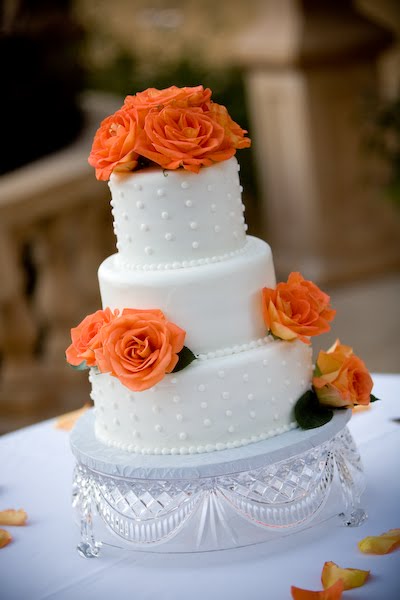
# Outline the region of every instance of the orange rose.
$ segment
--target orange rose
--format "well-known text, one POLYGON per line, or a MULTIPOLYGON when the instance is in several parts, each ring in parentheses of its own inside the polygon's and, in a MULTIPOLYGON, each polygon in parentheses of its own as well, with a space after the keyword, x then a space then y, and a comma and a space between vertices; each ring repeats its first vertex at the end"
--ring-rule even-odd
POLYGON ((353 407, 358 404, 367 405, 370 403, 370 398, 373 385, 372 379, 364 363, 360 358, 353 354, 352 348, 341 344, 338 339, 333 346, 326 352, 320 351, 317 361, 315 375, 312 381, 314 388, 320 403, 326 405, 334 407, 353 407))
POLYGON ((210 100, 211 94, 211 89, 204 89, 202 85, 199 86, 178 88, 177 86, 172 86, 168 88, 160 90, 154 88, 150 88, 133 96, 129 94, 125 99, 125 106, 135 106, 138 110, 156 108, 160 109, 171 104, 175 107, 185 108, 195 106, 197 107, 205 105, 210 100))
POLYGON ((109 307, 103 310, 99 310, 92 314, 85 317, 79 325, 71 330, 71 334, 72 344, 66 349, 66 359, 71 365, 78 366, 85 361, 88 367, 95 366, 96 363, 94 350, 99 347, 100 342, 99 333, 100 329, 106 324, 112 321, 118 315, 118 311, 112 312, 109 307))
POLYGON ((242 129, 237 123, 232 120, 227 110, 224 106, 211 102, 209 115, 224 128, 226 138, 231 146, 237 149, 241 149, 250 147, 251 143, 250 139, 243 135, 248 132, 242 129))
POLYGON ((95 352, 97 364, 100 371, 104 373, 110 373, 119 379, 123 385, 134 391, 140 391, 150 388, 162 380, 166 373, 170 373, 175 367, 178 361, 177 353, 182 350, 185 336, 185 332, 175 324, 167 321, 161 310, 124 309, 120 316, 101 329, 100 334, 101 342, 95 352))
POLYGON ((91 166, 95 167, 96 171, 96 176, 98 180, 108 180, 113 171, 132 171, 137 166, 138 160, 138 156, 134 149, 135 142, 139 129, 139 117, 137 111, 133 106, 128 109, 124 108, 119 110, 112 115, 103 120, 99 128, 96 133, 88 161, 91 166))
POLYGON ((197 107, 182 109, 168 106, 160 111, 152 109, 145 118, 144 133, 138 140, 135 151, 166 169, 176 169, 181 167, 197 173, 201 166, 209 166, 215 162, 226 160, 235 155, 235 149, 225 142, 225 132, 223 127, 197 107))
POLYGON ((279 283, 275 289, 267 288, 262 289, 264 321, 268 329, 276 337, 289 341, 299 339, 305 343, 310 344, 308 337, 318 335, 328 331, 330 327, 329 322, 333 321, 336 311, 330 308, 330 298, 313 283, 304 279, 300 273, 290 273, 287 283, 279 283))

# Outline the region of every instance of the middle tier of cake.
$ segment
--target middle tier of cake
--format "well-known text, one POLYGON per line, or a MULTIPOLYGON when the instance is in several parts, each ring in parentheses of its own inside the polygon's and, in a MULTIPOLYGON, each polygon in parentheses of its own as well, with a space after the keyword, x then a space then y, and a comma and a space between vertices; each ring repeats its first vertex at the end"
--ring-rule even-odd
POLYGON ((167 319, 173 322, 186 331, 185 344, 195 355, 220 356, 264 338, 267 332, 262 315, 262 287, 275 287, 275 278, 271 248, 261 239, 248 236, 246 244, 241 253, 224 261, 197 266, 170 270, 142 271, 130 270, 119 266, 115 255, 106 259, 99 268, 99 283, 103 306, 121 310, 125 308, 159 309, 163 311, 167 319))

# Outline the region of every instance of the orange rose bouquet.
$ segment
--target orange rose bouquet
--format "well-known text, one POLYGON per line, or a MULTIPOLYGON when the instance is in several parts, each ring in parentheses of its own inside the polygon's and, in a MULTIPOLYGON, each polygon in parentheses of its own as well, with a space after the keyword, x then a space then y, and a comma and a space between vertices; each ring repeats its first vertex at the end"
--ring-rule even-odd
POLYGON ((336 311, 330 308, 330 298, 313 283, 304 279, 300 273, 292 272, 286 283, 280 283, 273 289, 265 287, 262 291, 262 305, 264 321, 268 330, 277 338, 288 341, 299 339, 306 344, 310 344, 309 337, 319 335, 330 330, 330 323, 334 318, 336 311))
POLYGON ((333 408, 353 408, 357 405, 368 405, 378 399, 371 393, 373 386, 373 381, 363 361, 354 354, 351 347, 342 344, 337 339, 332 347, 325 351, 320 351, 316 363, 312 384, 312 389, 304 394, 297 403, 295 407, 295 417, 301 427, 307 429, 317 427, 329 421, 333 415, 333 408))
POLYGON ((72 342, 66 351, 66 358, 68 363, 79 369, 96 366, 95 351, 100 345, 100 339, 99 334, 100 330, 105 324, 109 323, 118 316, 118 310, 112 312, 109 307, 104 310, 99 310, 83 319, 81 323, 76 327, 71 329, 71 336, 72 342))
POLYGON ((96 169, 96 177, 100 180, 108 180, 112 172, 131 171, 153 164, 165 169, 173 170, 183 168, 197 173, 201 168, 231 158, 237 150, 250 146, 250 139, 244 136, 247 132, 232 120, 226 108, 211 100, 211 90, 200 86, 179 88, 175 86, 161 90, 153 88, 126 97, 123 106, 112 115, 103 120, 95 136, 88 162, 96 169))
POLYGON ((122 384, 134 391, 142 391, 156 385, 166 374, 178 371, 189 365, 197 357, 184 345, 185 331, 175 324, 167 320, 162 311, 157 309, 124 309, 120 315, 118 310, 113 312, 107 308, 86 317, 77 327, 71 330, 72 343, 66 351, 66 358, 71 365, 81 369, 95 367, 102 373, 108 373, 120 380, 122 384))
POLYGON ((373 384, 372 379, 363 361, 353 353, 353 349, 342 344, 337 340, 327 352, 320 351, 317 359, 315 372, 312 383, 320 404, 336 407, 352 408, 356 405, 369 405, 373 384))

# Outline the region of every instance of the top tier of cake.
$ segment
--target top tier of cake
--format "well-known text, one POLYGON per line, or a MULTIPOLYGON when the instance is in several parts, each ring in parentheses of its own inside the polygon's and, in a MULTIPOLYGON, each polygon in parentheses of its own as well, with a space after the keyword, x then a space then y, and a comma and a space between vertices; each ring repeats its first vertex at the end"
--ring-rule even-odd
POLYGON ((239 166, 235 157, 203 169, 198 174, 187 171, 166 171, 151 168, 126 175, 114 173, 109 182, 112 198, 112 211, 118 251, 117 259, 120 266, 133 269, 153 270, 195 266, 223 260, 241 252, 245 246, 247 226, 243 215, 242 192, 238 176, 239 166))

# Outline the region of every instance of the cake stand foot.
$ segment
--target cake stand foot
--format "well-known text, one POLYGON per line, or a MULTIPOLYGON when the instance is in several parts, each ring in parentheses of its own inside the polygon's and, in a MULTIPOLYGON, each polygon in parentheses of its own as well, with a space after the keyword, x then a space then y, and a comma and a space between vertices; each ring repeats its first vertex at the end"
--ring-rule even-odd
POLYGON ((81 467, 77 466, 74 473, 73 488, 73 505, 78 511, 80 522, 80 530, 81 540, 77 547, 78 554, 84 558, 94 558, 98 557, 101 544, 96 542, 93 529, 93 514, 92 505, 93 497, 92 482, 81 467))
POLYGON ((84 558, 97 558, 99 555, 99 545, 93 545, 87 542, 82 542, 77 546, 77 550, 80 556, 84 558))
POLYGON ((344 525, 348 527, 357 527, 361 525, 367 518, 367 514, 365 510, 361 508, 357 508, 349 512, 343 512, 338 515, 342 520, 344 525))
POLYGON ((344 509, 339 515, 344 525, 348 527, 359 527, 367 518, 367 512, 361 507, 360 499, 365 487, 365 479, 359 454, 353 439, 346 427, 340 435, 336 437, 336 451, 335 453, 336 465, 341 486, 344 509))

